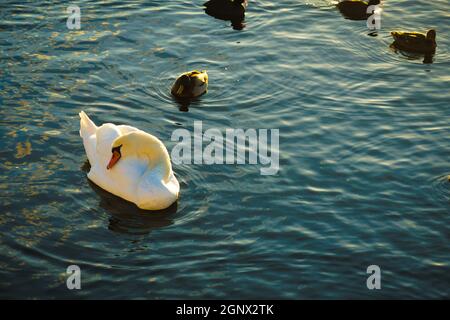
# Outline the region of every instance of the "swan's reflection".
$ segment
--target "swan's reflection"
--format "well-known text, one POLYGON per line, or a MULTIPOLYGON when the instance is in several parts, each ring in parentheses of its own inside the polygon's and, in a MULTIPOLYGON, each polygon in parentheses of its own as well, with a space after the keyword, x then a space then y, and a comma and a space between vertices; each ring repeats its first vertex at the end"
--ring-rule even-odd
POLYGON ((174 216, 177 211, 177 201, 167 209, 156 211, 149 211, 140 209, 134 204, 118 197, 100 188, 88 179, 87 180, 90 186, 100 197, 100 207, 106 210, 110 215, 108 229, 115 232, 136 235, 142 235, 150 233, 152 230, 166 227, 173 224, 174 216))
POLYGON ((422 62, 425 64, 431 64, 434 62, 433 57, 434 59, 434 54, 427 54, 415 53, 402 50, 397 47, 395 40, 390 46, 391 50, 398 54, 399 53, 400 54, 409 60, 423 60, 422 62))

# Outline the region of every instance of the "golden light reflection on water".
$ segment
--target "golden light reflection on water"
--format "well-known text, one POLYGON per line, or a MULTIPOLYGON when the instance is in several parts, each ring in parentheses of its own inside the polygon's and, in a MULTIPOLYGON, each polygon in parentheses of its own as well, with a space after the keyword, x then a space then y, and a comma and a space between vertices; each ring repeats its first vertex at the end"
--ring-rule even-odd
POLYGON ((65 227, 61 232, 61 236, 58 241, 58 245, 63 245, 68 240, 71 235, 72 227, 65 227))
POLYGON ((49 95, 50 100, 57 99, 67 99, 69 98, 65 95, 59 93, 57 92, 51 91, 48 93, 49 95))
POLYGON ((44 140, 44 136, 47 141, 48 137, 49 136, 57 136, 61 134, 61 131, 57 130, 49 130, 45 131, 43 136, 42 137, 44 140))
POLYGON ((42 208, 39 207, 35 208, 22 208, 21 212, 20 212, 25 222, 25 223, 13 227, 11 231, 16 235, 17 242, 24 246, 31 248, 35 246, 44 238, 51 234, 51 229, 48 223, 45 218, 42 214, 42 208), (32 228, 29 226, 33 226, 32 228))
MULTIPOLYGON (((14 190, 21 198, 25 202, 46 192, 44 186, 54 183, 58 183, 58 179, 51 179, 54 173, 69 169, 69 165, 63 163, 57 154, 50 154, 42 158, 37 162, 28 162, 26 157, 32 154, 32 150, 31 143, 28 141, 24 143, 19 142, 17 145, 17 153, 15 156, 16 159, 23 159, 22 162, 18 162, 4 161, 1 165, 7 175, 1 177, 3 182, 0 185, 0 189, 7 192, 14 190), (13 174, 16 178, 12 180, 5 178, 11 175, 13 175, 7 171, 15 172, 13 174)), ((10 203, 11 199, 7 197, 2 200, 4 205, 10 203)), ((56 207, 60 206, 58 202, 47 203, 56 207)))
POLYGON ((43 54, 31 54, 30 57, 36 58, 40 60, 50 60, 56 57, 52 56, 51 56, 43 54))
POLYGON ((43 224, 41 212, 34 208, 23 208, 21 212, 27 223, 27 224, 35 226, 40 226, 43 224))
POLYGON ((71 42, 75 42, 73 43, 74 45, 76 41, 96 41, 106 36, 116 36, 120 34, 122 32, 119 30, 114 31, 110 30, 92 31, 86 31, 81 30, 77 31, 73 31, 69 33, 64 34, 64 39, 66 43, 71 42))
POLYGON ((17 130, 12 130, 8 132, 7 131, 6 136, 8 136, 13 138, 17 137, 17 130))
MULTIPOLYGON (((14 168, 15 166, 15 164, 9 161, 5 161, 2 165, 5 169, 9 170, 14 168)), ((3 180, 6 181, 6 180, 7 179, 3 180)))
POLYGON ((16 153, 15 158, 19 158, 18 159, 31 155, 32 149, 31 143, 27 140, 27 141, 23 143, 21 142, 18 143, 16 147, 16 153))

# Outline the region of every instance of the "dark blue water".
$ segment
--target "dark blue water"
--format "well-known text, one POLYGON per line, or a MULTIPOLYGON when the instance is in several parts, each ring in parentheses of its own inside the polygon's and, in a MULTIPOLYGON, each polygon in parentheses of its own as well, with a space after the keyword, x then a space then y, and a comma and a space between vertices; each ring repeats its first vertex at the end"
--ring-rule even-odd
POLYGON ((449 236, 450 174, 450 71, 449 2, 417 0, 384 1, 381 27, 376 36, 370 36, 364 21, 347 21, 326 1, 250 1, 243 31, 234 30, 229 23, 204 14, 200 1, 77 1, 81 9, 81 30, 67 30, 66 1, 3 1, 0 5, 0 116, 1 125, 0 298, 448 298, 450 278, 449 236), (156 135, 172 150, 171 133, 178 128, 193 129, 194 120, 203 120, 203 128, 267 128, 280 130, 280 170, 277 176, 262 176, 255 165, 173 165, 182 189, 178 204, 164 213, 146 214, 90 184, 86 177, 86 158, 79 132, 78 111, 85 110, 98 124, 106 122, 129 124, 156 135), (424 31, 436 27, 438 48, 432 65, 392 51, 390 31, 396 29, 424 31), (185 108, 170 97, 170 85, 177 75, 191 69, 208 69, 210 81, 208 93, 185 108), (82 269, 82 289, 70 291, 66 286, 66 268, 75 263, 82 269), (366 268, 375 263, 382 271, 382 290, 368 290, 366 268))

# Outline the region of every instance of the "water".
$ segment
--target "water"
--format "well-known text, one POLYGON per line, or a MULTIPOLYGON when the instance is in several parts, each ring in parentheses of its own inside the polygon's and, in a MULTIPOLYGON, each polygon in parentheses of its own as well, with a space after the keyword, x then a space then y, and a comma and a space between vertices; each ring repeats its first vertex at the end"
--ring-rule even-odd
POLYGON ((0 297, 9 298, 449 298, 450 275, 449 234, 450 175, 449 158, 450 74, 449 1, 384 1, 381 31, 370 37, 364 21, 347 21, 326 1, 250 1, 244 30, 235 30, 226 22, 205 15, 200 1, 79 1, 82 17, 80 31, 66 29, 66 2, 4 2, 0 5, 1 203, 0 228, 0 297), (181 127, 192 131, 194 120, 202 120, 204 128, 276 128, 280 130, 280 170, 277 176, 261 176, 257 165, 174 165, 174 170, 181 184, 181 196, 176 206, 165 212, 149 215, 91 185, 86 178, 86 158, 79 133, 78 111, 84 110, 98 123, 109 122, 130 124, 160 137, 170 151, 174 144, 170 139, 172 131, 181 127), (438 48, 432 65, 391 51, 389 32, 394 29, 421 30, 436 27, 438 48), (179 105, 168 92, 176 75, 191 69, 207 69, 210 77, 209 92, 188 106, 179 105), (78 264, 82 271, 82 290, 70 291, 65 287, 66 269, 69 264, 78 264), (374 263, 382 269, 382 291, 366 289, 366 268, 374 263))

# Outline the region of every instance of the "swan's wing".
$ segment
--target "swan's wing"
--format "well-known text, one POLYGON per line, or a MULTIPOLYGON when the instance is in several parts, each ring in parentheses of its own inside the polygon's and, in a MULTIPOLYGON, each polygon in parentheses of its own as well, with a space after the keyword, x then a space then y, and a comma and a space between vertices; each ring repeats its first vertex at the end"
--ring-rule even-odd
POLYGON ((139 131, 140 130, 136 128, 131 126, 125 125, 118 125, 117 128, 120 131, 121 135, 124 135, 130 132, 137 131, 139 131))
POLYGON ((79 112, 80 120, 80 128, 79 133, 83 140, 83 144, 85 149, 86 154, 91 165, 95 162, 95 156, 96 146, 97 142, 96 135, 98 129, 94 122, 90 119, 84 111, 79 112))
POLYGON ((81 137, 86 137, 96 133, 97 129, 97 127, 94 122, 90 119, 84 111, 79 112, 80 120, 80 130, 79 132, 81 137))
POLYGON ((83 143, 88 160, 91 165, 95 163, 97 161, 96 152, 96 146, 97 142, 96 135, 94 134, 86 138, 83 138, 83 143))

